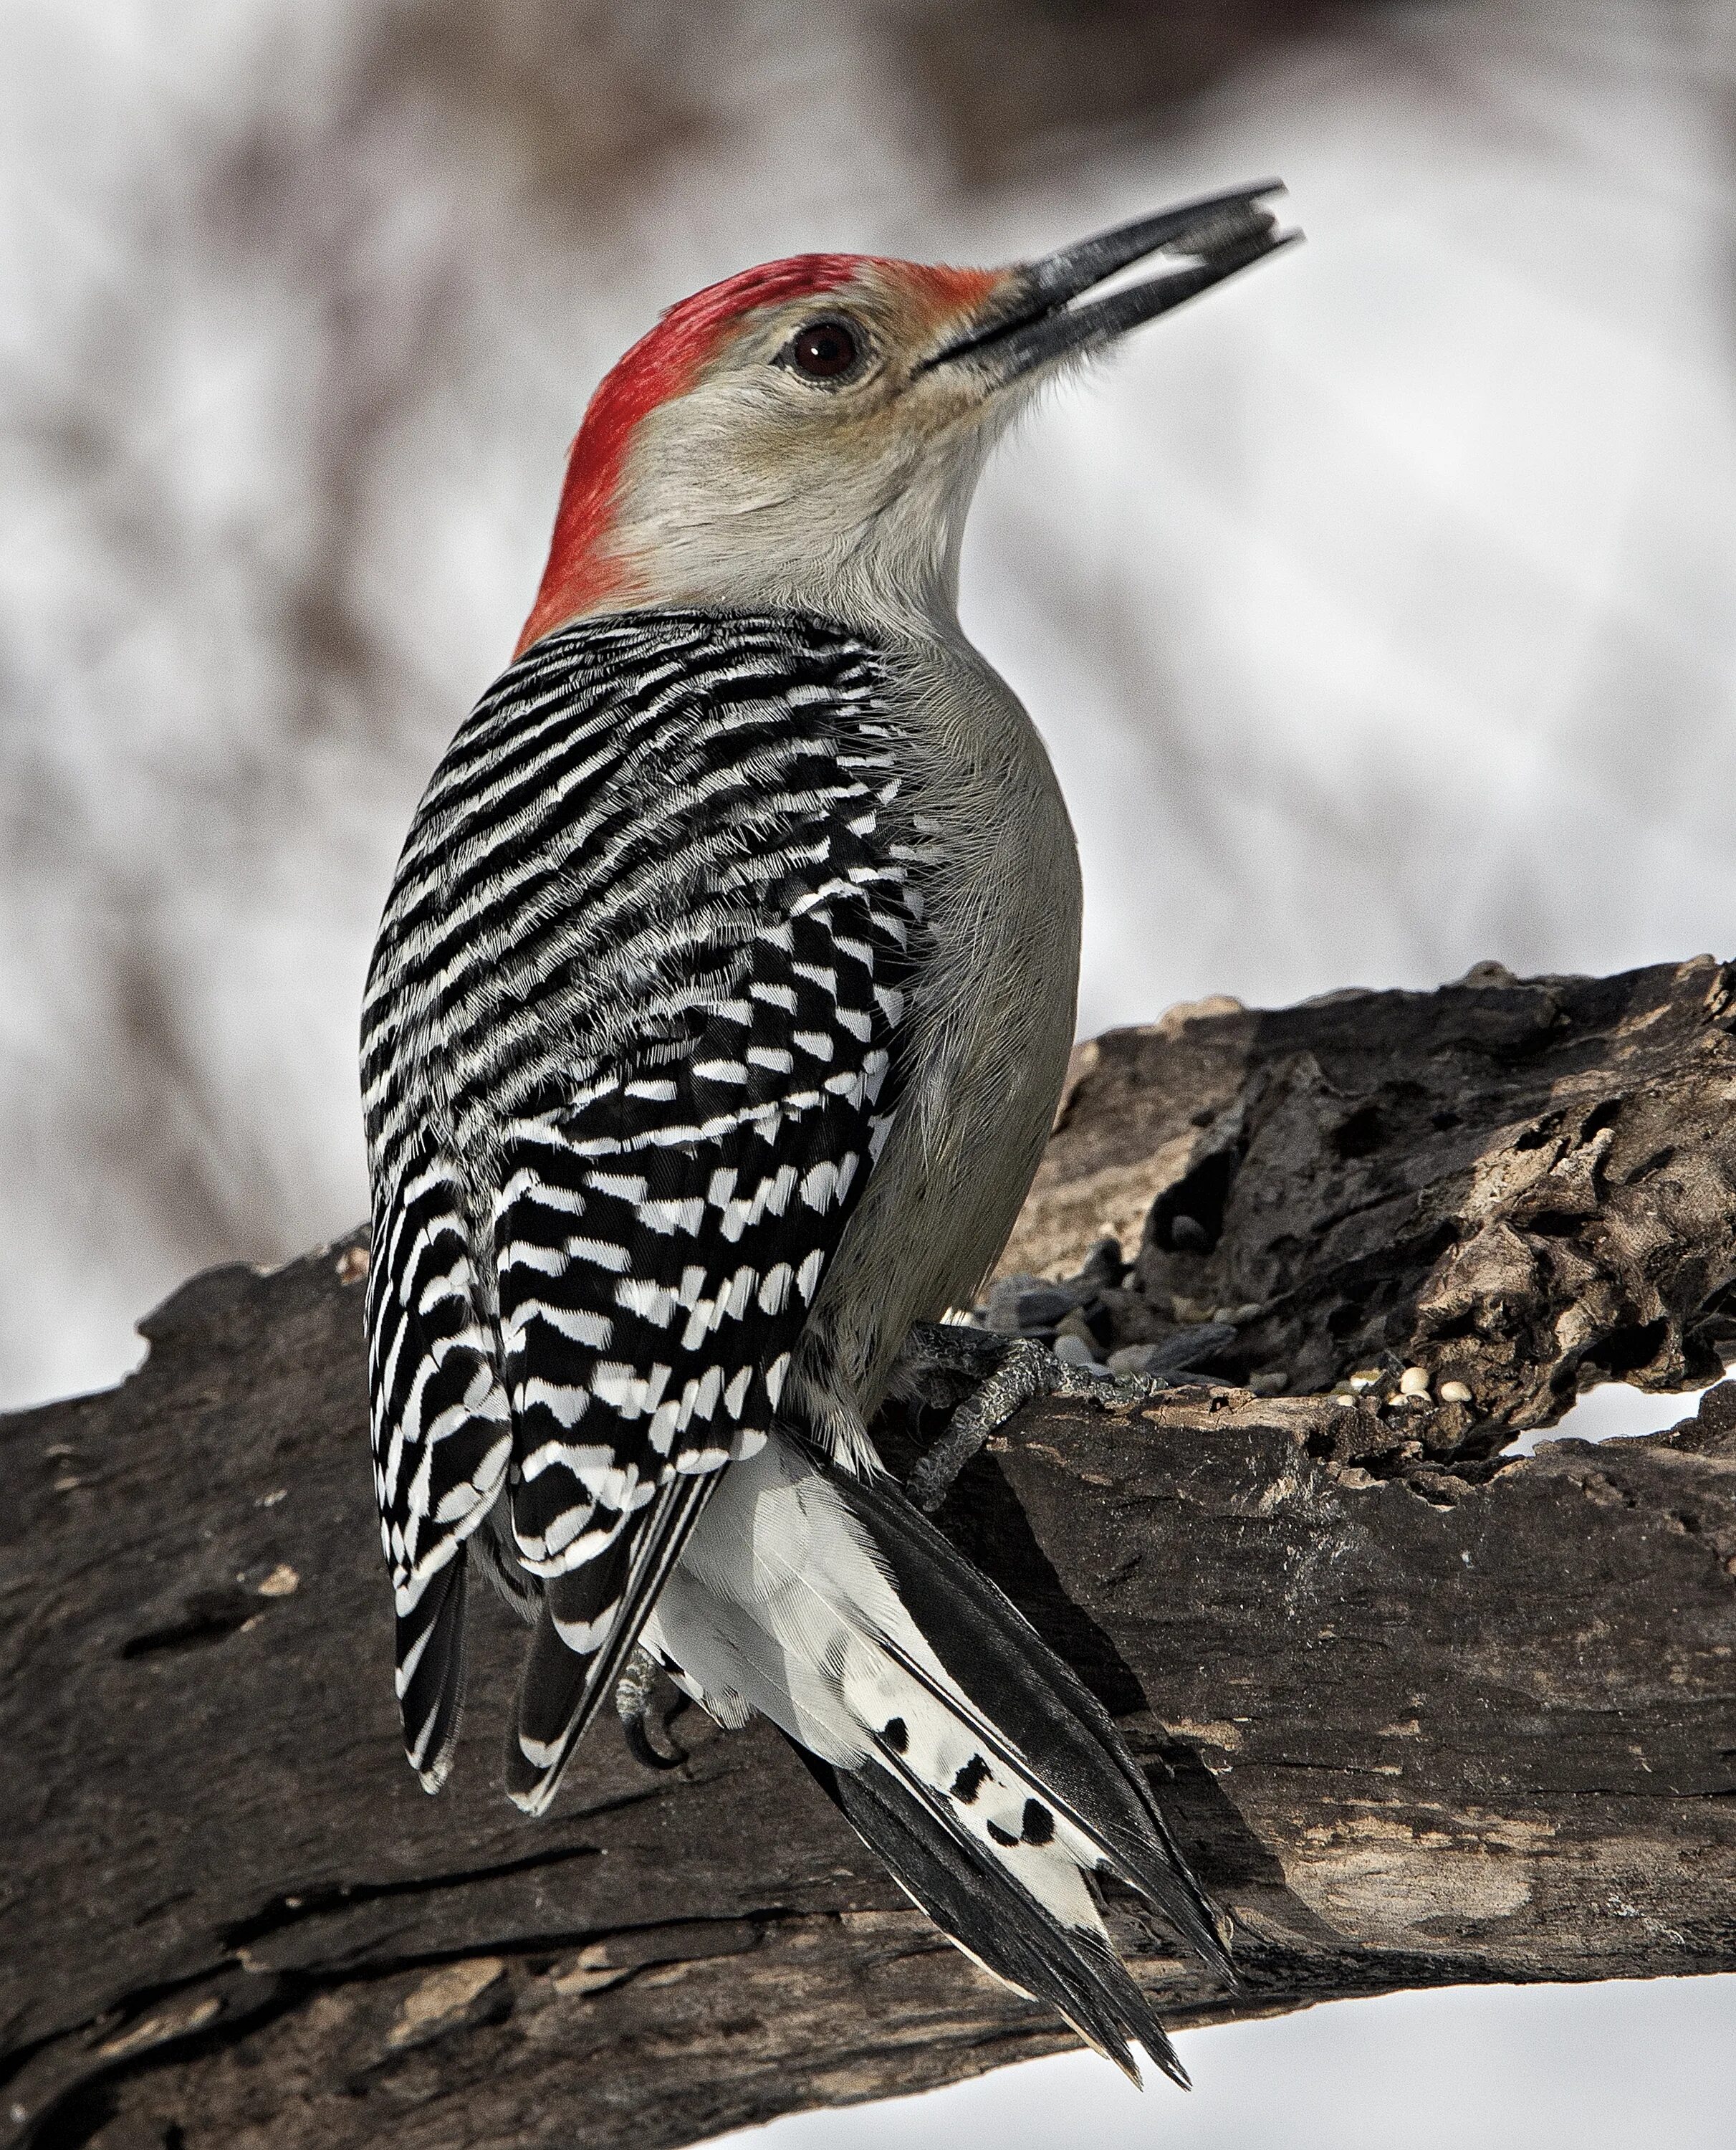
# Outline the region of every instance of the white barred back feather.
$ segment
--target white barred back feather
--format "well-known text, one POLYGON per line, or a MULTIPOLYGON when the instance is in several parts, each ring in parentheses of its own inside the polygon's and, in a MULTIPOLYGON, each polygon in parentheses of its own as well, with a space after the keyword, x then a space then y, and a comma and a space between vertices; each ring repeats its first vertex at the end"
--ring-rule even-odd
POLYGON ((364 1009, 363 1083, 375 1206, 369 1317, 376 1489, 398 1609, 400 1695, 410 1756, 431 1786, 444 1775, 457 1724, 465 1547, 508 1487, 506 1557, 543 1584, 543 1615, 522 1691, 511 1789, 540 1808, 704 1501, 680 1485, 756 1450, 770 1433, 785 1371, 828 1259, 878 1155, 897 1092, 898 1027, 918 951, 920 907, 893 754, 896 720, 877 653, 843 629, 800 617, 664 613, 591 620, 541 641, 483 699, 440 765, 410 833, 385 914, 364 1009))

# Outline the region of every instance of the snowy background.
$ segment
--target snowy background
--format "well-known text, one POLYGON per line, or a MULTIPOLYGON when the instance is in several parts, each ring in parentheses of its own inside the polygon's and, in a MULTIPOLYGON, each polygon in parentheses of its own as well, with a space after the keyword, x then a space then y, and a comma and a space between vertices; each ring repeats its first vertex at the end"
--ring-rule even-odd
MULTIPOLYGON (((379 904, 412 804, 448 735, 510 648, 539 573, 565 448, 591 385, 663 303, 753 260, 832 246, 973 262, 1015 259, 1191 193, 1281 173, 1311 243, 1153 330, 1039 413, 989 475, 966 558, 965 618, 1043 724, 1079 825, 1089 897, 1082 1028, 1149 1018, 1173 999, 1223 990, 1269 1004, 1346 984, 1429 986, 1489 956, 1520 969, 1598 970, 1736 946, 1736 15, 1710 0, 1487 0, 1326 8, 1302 0, 0 0, 8 196, 0 225, 0 1405, 104 1384, 137 1359, 132 1320, 188 1272, 218 1259, 279 1259, 350 1225, 365 1206, 354 1072, 355 1010, 379 904)), ((1193 2037, 1197 2097, 1130 2099, 1100 2067, 1046 2062, 898 2112, 780 2123, 779 2150, 987 2133, 1009 2150, 1093 2141, 1282 2150, 1727 2143, 1706 2055, 1736 2050, 1736 1981, 1586 1993, 1409 1997, 1193 2037)))

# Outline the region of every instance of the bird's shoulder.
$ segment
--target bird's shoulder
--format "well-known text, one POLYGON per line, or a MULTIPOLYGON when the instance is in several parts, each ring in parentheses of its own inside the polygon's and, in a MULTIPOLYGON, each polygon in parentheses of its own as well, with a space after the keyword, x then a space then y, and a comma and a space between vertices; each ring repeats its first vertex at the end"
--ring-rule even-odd
POLYGON ((898 770, 903 719, 888 652, 848 627, 802 613, 648 612, 587 620, 546 638, 506 671, 461 726, 430 784, 401 853, 377 940, 364 1012, 365 1083, 408 1053, 439 1070, 450 1067, 451 1037, 472 1030, 514 1050, 524 1042, 527 1007, 542 1026, 601 1038, 664 987, 692 992, 712 955, 844 881, 899 892, 919 873, 921 840, 898 770))

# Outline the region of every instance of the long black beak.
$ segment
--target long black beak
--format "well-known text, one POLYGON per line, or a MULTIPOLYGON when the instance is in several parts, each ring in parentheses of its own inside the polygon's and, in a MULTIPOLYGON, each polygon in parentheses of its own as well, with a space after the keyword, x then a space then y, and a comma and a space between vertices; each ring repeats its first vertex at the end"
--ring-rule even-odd
POLYGON ((994 387, 1065 356, 1098 349, 1301 238, 1297 230, 1281 230, 1265 199, 1284 192, 1281 181, 1270 180, 1136 220, 1021 266, 1009 294, 993 312, 924 361, 923 368, 964 363, 982 369, 994 387), (1155 254, 1174 258, 1169 272, 1082 305, 1070 303, 1130 265, 1155 254))

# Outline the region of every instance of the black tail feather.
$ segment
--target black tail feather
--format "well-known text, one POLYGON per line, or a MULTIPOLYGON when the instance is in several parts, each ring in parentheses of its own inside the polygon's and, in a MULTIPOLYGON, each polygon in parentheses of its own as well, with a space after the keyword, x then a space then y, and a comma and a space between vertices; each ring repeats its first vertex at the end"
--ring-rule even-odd
POLYGON ((1139 2082, 1130 2044, 1136 2040, 1172 2080, 1189 2088, 1189 2078, 1149 2002, 1115 1956, 1085 1934, 1064 1926, 1009 1877, 972 1837, 949 1829, 894 1777, 877 1768, 839 1772, 796 1746, 807 1767, 918 1905, 946 1933, 992 1972, 1026 1993, 1050 2003, 1093 2047, 1139 2082))
POLYGON ((1017 1745, 1052 1789, 1109 1849, 1122 1878, 1139 1890, 1215 1976, 1232 1985, 1235 1974, 1218 1935, 1211 1907, 1169 1833, 1142 1773, 1103 1706, 1003 1594, 887 1481, 872 1481, 838 1475, 838 1488, 890 1565, 901 1600, 942 1663, 982 1713, 1017 1745))

